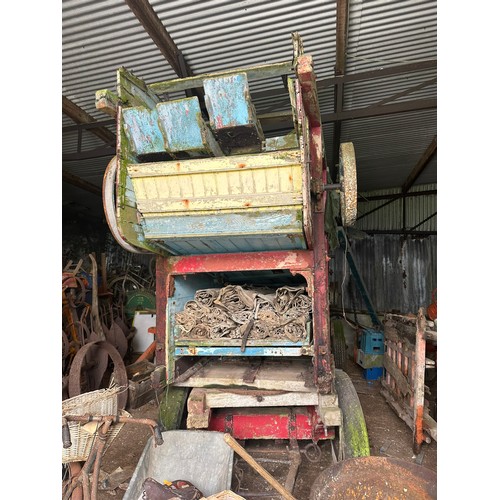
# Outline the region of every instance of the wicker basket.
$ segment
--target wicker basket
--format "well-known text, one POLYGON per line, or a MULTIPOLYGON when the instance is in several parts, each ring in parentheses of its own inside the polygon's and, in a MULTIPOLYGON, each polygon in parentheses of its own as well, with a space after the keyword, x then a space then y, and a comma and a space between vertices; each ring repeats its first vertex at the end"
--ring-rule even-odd
MULTIPOLYGON (((82 394, 66 400, 62 402, 62 416, 69 415, 86 415, 101 416, 112 415, 129 416, 131 415, 122 409, 118 414, 117 404, 118 394, 122 388, 115 387, 108 389, 102 389, 82 394)), ((68 424, 70 431, 71 447, 66 449, 62 448, 62 463, 66 463, 78 461, 86 461, 89 456, 92 446, 97 436, 97 430, 98 426, 93 422, 86 424, 70 421, 68 424)), ((124 424, 121 423, 117 424, 113 424, 108 431, 107 436, 105 452, 110 444, 120 431, 124 424)))

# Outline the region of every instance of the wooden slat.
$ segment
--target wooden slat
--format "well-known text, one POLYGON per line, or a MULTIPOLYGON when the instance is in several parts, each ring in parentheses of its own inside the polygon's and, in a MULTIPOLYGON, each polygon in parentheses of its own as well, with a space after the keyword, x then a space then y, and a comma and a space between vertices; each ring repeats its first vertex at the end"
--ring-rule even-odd
POLYGON ((187 78, 177 79, 154 83, 148 86, 150 90, 158 94, 185 90, 199 87, 203 87, 203 81, 207 78, 230 75, 245 72, 249 81, 277 77, 290 74, 294 72, 291 62, 276 63, 246 68, 240 68, 232 70, 218 72, 199 75, 187 78))
POLYGON ((396 364, 386 352, 384 355, 384 367, 391 375, 395 379, 397 386, 403 395, 407 395, 410 391, 410 387, 406 379, 396 364))
POLYGON ((187 213, 203 211, 215 211, 225 210, 229 211, 238 210, 258 210, 263 208, 278 207, 301 208, 302 196, 300 193, 260 193, 258 194, 246 194, 243 196, 235 196, 221 197, 217 196, 209 197, 194 196, 190 199, 186 198, 179 199, 173 198, 145 199, 137 198, 137 205, 141 213, 145 214, 162 213, 187 213))

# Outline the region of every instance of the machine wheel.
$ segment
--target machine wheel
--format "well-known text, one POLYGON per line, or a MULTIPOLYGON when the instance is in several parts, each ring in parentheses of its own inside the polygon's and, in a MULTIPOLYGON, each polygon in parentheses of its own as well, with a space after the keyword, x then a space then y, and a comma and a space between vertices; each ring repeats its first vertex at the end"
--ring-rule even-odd
POLYGON ((350 377, 342 370, 335 369, 335 389, 337 393, 339 404, 343 417, 343 423, 339 438, 336 438, 334 444, 339 460, 359 457, 370 456, 370 450, 368 436, 363 412, 359 398, 350 377))
POLYGON ((332 343, 334 360, 334 364, 337 369, 344 370, 347 357, 347 351, 345 338, 344 333, 343 324, 341 320, 331 320, 331 327, 330 327, 332 343))
POLYGON ((353 142, 340 144, 339 165, 340 197, 340 202, 341 218, 343 226, 351 226, 355 224, 357 213, 357 185, 356 162, 353 142))

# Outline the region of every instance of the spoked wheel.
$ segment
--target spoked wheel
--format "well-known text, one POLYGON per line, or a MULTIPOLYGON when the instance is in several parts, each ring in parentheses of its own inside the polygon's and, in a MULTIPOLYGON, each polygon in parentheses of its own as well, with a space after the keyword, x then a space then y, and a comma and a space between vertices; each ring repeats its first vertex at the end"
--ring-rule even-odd
POLYGON ((342 412, 343 424, 339 430, 339 434, 334 441, 334 448, 339 461, 350 458, 370 456, 370 450, 367 430, 363 412, 359 398, 350 377, 342 370, 335 370, 335 389, 337 393, 339 405, 342 412))
POLYGON ((357 213, 357 185, 356 162, 353 143, 349 142, 340 144, 339 165, 340 197, 340 204, 341 218, 343 226, 351 226, 355 224, 357 213))

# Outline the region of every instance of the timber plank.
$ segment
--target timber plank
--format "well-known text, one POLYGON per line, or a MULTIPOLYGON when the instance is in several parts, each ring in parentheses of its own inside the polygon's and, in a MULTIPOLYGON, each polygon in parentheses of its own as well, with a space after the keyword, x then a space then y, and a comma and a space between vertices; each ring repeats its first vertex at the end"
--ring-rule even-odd
POLYGON ((228 360, 223 362, 219 361, 209 364, 185 381, 174 384, 180 387, 251 387, 257 389, 296 392, 310 392, 311 386, 309 382, 312 378, 312 365, 309 360, 298 359, 289 361, 282 361, 266 360, 262 365, 253 382, 248 384, 243 380, 249 366, 249 361, 243 360, 228 360))

